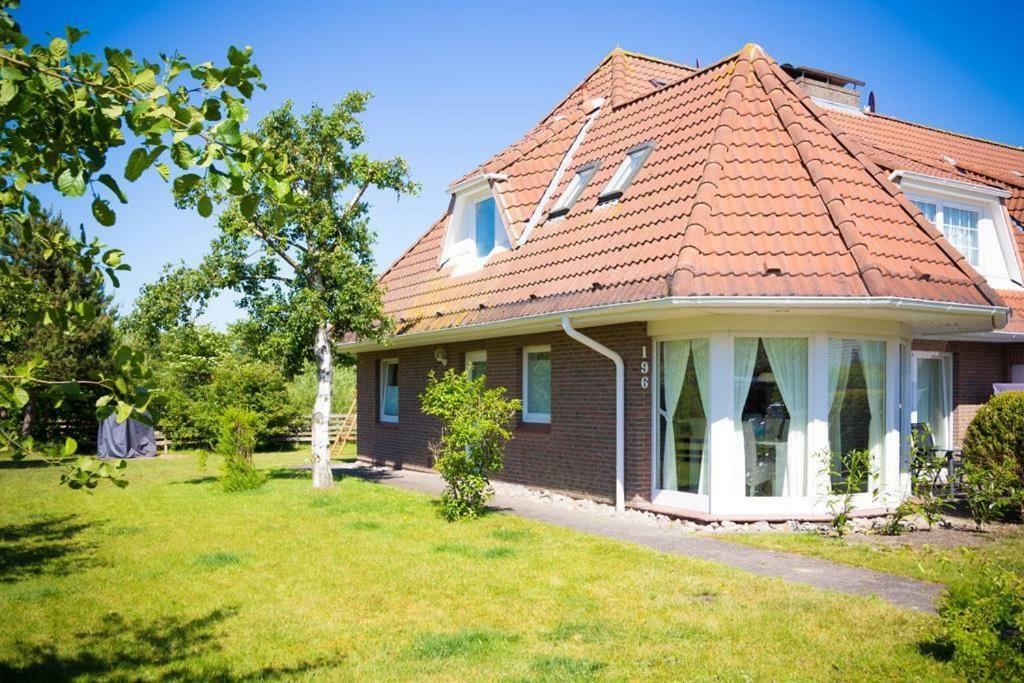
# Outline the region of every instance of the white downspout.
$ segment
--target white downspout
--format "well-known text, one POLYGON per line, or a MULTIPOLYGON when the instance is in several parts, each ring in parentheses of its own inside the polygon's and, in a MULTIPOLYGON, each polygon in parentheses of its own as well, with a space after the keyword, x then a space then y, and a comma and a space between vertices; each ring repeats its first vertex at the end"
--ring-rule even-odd
POLYGON ((616 476, 615 501, 616 510, 623 511, 625 506, 624 475, 624 434, 625 412, 624 389, 624 363, 621 356, 617 353, 581 333, 573 328, 568 316, 563 316, 561 320, 562 326, 567 335, 613 361, 616 372, 616 444, 615 470, 616 476))

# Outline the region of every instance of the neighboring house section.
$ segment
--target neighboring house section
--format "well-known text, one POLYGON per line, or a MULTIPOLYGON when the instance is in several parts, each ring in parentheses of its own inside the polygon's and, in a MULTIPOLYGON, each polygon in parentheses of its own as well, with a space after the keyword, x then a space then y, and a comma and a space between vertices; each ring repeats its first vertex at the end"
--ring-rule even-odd
POLYGON ((869 450, 878 481, 863 484, 860 507, 883 508, 898 501, 907 489, 907 444, 912 422, 933 422, 939 444, 953 446, 993 383, 1010 381, 1024 349, 1008 307, 1022 304, 1016 206, 1024 187, 1011 180, 1022 150, 971 140, 998 152, 962 153, 957 166, 929 174, 925 159, 945 152, 938 143, 881 155, 877 146, 899 140, 880 125, 907 125, 851 107, 851 79, 777 64, 756 45, 699 70, 616 49, 519 142, 453 183, 448 211, 382 275, 387 312, 397 320, 397 333, 387 348, 351 339, 347 348, 358 355, 360 458, 427 468, 438 424, 418 409, 429 370, 467 369, 524 400, 502 478, 623 503, 714 517, 812 516, 823 511, 829 453, 869 450), (997 154, 1015 156, 987 172, 984 160, 997 154))

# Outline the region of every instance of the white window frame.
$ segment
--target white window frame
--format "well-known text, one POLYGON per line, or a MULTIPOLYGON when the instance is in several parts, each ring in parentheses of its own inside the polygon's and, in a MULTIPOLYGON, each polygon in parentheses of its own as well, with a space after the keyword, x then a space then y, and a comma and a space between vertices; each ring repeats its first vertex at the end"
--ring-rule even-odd
POLYGON ((626 150, 625 156, 598 197, 598 207, 610 204, 619 201, 654 149, 656 144, 652 141, 648 141, 626 150), (635 168, 629 169, 631 158, 639 158, 635 168))
MULTIPOLYGON (((551 345, 535 345, 523 347, 522 358, 522 422, 529 423, 550 424, 551 420, 551 413, 536 413, 530 412, 528 403, 529 389, 528 356, 532 353, 551 353, 551 345)), ((554 390, 553 373, 549 380, 553 398, 554 390)))
MULTIPOLYGON (((378 414, 380 422, 395 423, 399 423, 399 414, 390 415, 385 413, 385 397, 387 373, 387 368, 392 365, 397 367, 399 363, 399 358, 389 358, 380 360, 379 369, 379 381, 380 385, 378 414)), ((400 384, 399 386, 399 400, 400 398, 400 384)))
POLYGON ((928 358, 942 360, 943 372, 947 374, 950 390, 948 396, 943 396, 943 407, 945 414, 945 442, 951 449, 953 442, 953 400, 952 396, 954 380, 953 375, 953 354, 949 352, 925 351, 911 351, 911 374, 910 425, 920 422, 917 402, 918 376, 917 360, 928 358))
POLYGON ((466 352, 465 357, 465 370, 470 376, 473 365, 477 363, 487 363, 487 354, 486 350, 474 350, 466 352))
POLYGON ((504 176, 492 174, 476 178, 452 189, 454 198, 451 215, 448 221, 445 238, 438 263, 439 267, 453 266, 452 275, 457 276, 477 271, 485 265, 489 259, 501 252, 511 249, 512 243, 506 223, 505 208, 499 195, 492 189, 490 182, 503 180, 504 176), (493 197, 495 204, 494 247, 488 254, 478 256, 476 252, 475 216, 477 202, 493 197))
POLYGON ((549 219, 559 218, 569 213, 569 212, 585 191, 589 184, 600 167, 600 162, 596 161, 584 165, 577 169, 573 177, 548 214, 549 219))
POLYGON ((909 427, 909 420, 899 414, 899 360, 902 344, 909 348, 910 340, 897 336, 826 329, 811 332, 736 328, 731 330, 707 331, 698 333, 657 335, 652 337, 654 362, 651 401, 651 495, 653 504, 715 515, 825 514, 829 484, 815 456, 828 447, 828 342, 830 338, 881 341, 886 343, 885 424, 877 478, 866 493, 854 495, 855 504, 863 510, 895 504, 901 496, 900 449, 909 427), (790 496, 747 497, 744 490, 745 473, 742 434, 734 422, 734 379, 735 367, 734 340, 739 337, 795 337, 808 339, 808 400, 803 463, 788 460, 789 476, 793 477, 790 496), (709 472, 708 495, 659 490, 660 442, 659 405, 661 362, 660 342, 673 340, 707 338, 710 344, 711 406, 709 441, 709 472), (881 489, 877 499, 870 493, 877 483, 881 489))
MULTIPOLYGON (((1009 223, 1005 208, 1000 202, 1001 194, 967 184, 900 171, 902 191, 909 200, 928 203, 936 206, 936 219, 934 225, 945 237, 943 206, 976 212, 978 216, 978 263, 970 263, 996 289, 1022 290, 1022 274, 1021 263, 1018 256, 1012 227, 1009 223)), ((970 262, 965 253, 963 258, 970 262)))

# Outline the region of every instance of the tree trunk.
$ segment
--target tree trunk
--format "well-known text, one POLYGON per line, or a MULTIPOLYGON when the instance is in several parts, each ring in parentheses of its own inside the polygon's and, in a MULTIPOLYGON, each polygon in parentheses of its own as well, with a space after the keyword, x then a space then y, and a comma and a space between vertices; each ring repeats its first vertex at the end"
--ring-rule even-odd
POLYGON ((325 324, 317 329, 314 353, 317 363, 317 392, 312 414, 311 437, 313 489, 328 490, 333 484, 330 462, 329 441, 329 422, 331 411, 333 369, 329 327, 325 324))
POLYGON ((26 404, 21 426, 21 436, 25 437, 29 436, 32 427, 33 417, 33 403, 31 400, 26 404))

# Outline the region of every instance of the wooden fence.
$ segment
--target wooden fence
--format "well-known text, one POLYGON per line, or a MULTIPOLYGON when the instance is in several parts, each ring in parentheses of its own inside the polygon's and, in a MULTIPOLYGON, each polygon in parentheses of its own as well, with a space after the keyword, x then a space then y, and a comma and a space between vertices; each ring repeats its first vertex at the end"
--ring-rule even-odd
MULTIPOLYGON (((329 444, 333 445, 343 429, 349 431, 348 442, 354 443, 357 439, 357 434, 355 426, 356 415, 345 413, 331 413, 328 428, 329 436, 329 444), (346 421, 352 421, 351 425, 346 426, 346 421)), ((290 434, 273 437, 267 440, 273 443, 307 444, 311 443, 311 429, 309 424, 305 423, 301 428, 290 434)), ((171 447, 176 446, 165 435, 158 431, 155 436, 158 450, 166 454, 171 447)), ((191 444, 176 444, 181 448, 187 447, 191 444)))

